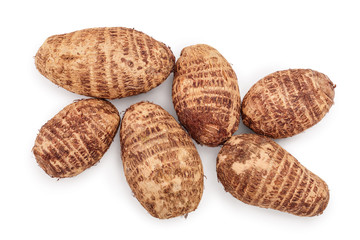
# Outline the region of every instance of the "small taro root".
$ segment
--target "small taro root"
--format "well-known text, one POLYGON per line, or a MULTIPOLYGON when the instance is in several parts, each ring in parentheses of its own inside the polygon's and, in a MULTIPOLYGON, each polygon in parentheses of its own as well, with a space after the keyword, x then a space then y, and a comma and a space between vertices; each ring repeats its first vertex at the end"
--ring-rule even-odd
POLYGON ((99 161, 111 144, 119 126, 120 118, 118 111, 110 102, 98 99, 88 99, 75 102, 67 106, 41 127, 33 148, 33 152, 39 165, 49 176, 58 178, 71 177, 79 174, 99 161))
POLYGON ((171 50, 164 44, 141 32, 135 30, 122 27, 112 27, 110 28, 93 28, 81 30, 65 34, 51 36, 45 41, 38 51, 35 57, 35 64, 40 73, 56 84, 72 92, 83 95, 94 97, 112 99, 117 98, 121 98, 146 92, 154 88, 163 82, 170 74, 173 70, 175 62, 175 58, 171 50))
POLYGON ((159 106, 148 102, 140 102, 129 107, 126 111, 123 118, 120 130, 120 136, 123 166, 127 181, 135 196, 141 204, 153 217, 165 219, 187 214, 197 208, 203 193, 203 170, 201 160, 193 142, 189 136, 169 113, 159 106))
POLYGON ((334 90, 335 86, 326 75, 310 69, 289 69, 291 70, 278 71, 267 76, 257 82, 248 92, 245 96, 242 103, 241 111, 243 123, 257 133, 263 135, 274 138, 283 138, 292 136, 302 132, 319 122, 325 115, 333 104, 334 100, 334 90))
POLYGON ((231 137, 223 146, 218 155, 217 160, 217 176, 227 192, 231 193, 234 197, 245 203, 265 208, 269 208, 293 214, 299 216, 313 216, 322 214, 328 204, 329 198, 329 192, 327 184, 320 178, 300 164, 293 156, 272 140, 266 137, 253 134, 244 134, 231 137))
POLYGON ((179 120, 189 133, 198 143, 210 146, 218 146, 227 140, 238 128, 240 117, 240 107, 241 102, 239 89, 236 75, 232 68, 225 58, 215 49, 205 44, 200 44, 183 48, 180 58, 176 61, 175 73, 172 90, 173 103, 179 120))

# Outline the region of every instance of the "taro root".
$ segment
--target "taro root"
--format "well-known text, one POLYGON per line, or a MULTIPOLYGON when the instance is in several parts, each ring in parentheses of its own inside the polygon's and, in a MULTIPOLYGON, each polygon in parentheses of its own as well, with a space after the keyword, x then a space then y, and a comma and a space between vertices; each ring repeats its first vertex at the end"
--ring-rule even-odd
POLYGON ((225 58, 214 48, 204 44, 200 44, 183 48, 180 58, 176 61, 175 73, 172 90, 173 103, 179 120, 196 142, 209 146, 218 146, 228 139, 238 128, 240 117, 240 107, 241 102, 238 84, 236 75, 232 68, 225 58))
POLYGON ((304 131, 319 122, 330 109, 334 102, 334 90, 335 86, 326 75, 310 69, 289 69, 291 70, 278 71, 267 76, 260 80, 254 85, 251 88, 245 96, 242 103, 241 112, 243 123, 257 133, 263 135, 273 138, 284 138, 293 136, 304 131))
POLYGON ((120 136, 123 166, 127 181, 134 195, 143 207, 154 217, 162 219, 171 218, 182 215, 186 215, 197 208, 203 193, 203 169, 200 157, 190 137, 181 127, 171 115, 159 106, 148 102, 140 102, 129 107, 124 114, 120 130, 120 136))
POLYGON ((154 88, 163 82, 173 70, 175 62, 175 58, 171 50, 164 44, 141 32, 131 29, 120 27, 114 27, 110 28, 94 28, 81 30, 70 33, 52 36, 47 39, 38 51, 35 57, 35 64, 40 73, 56 84, 72 92, 83 95, 94 97, 112 99, 117 98, 121 98, 146 92, 154 88))
POLYGON ((313 216, 322 214, 328 204, 329 198, 329 192, 327 184, 320 178, 300 164, 293 156, 272 140, 266 137, 253 134, 243 134, 232 137, 224 144, 219 153, 217 159, 217 175, 225 190, 244 203, 265 208, 269 208, 293 214, 299 216, 313 216))
POLYGON ((67 106, 44 125, 43 125, 38 134, 33 148, 33 152, 39 165, 49 176, 59 178, 71 177, 79 174, 99 161, 107 150, 112 142, 119 126, 120 118, 118 111, 110 102, 98 99, 88 99, 75 102, 67 106))

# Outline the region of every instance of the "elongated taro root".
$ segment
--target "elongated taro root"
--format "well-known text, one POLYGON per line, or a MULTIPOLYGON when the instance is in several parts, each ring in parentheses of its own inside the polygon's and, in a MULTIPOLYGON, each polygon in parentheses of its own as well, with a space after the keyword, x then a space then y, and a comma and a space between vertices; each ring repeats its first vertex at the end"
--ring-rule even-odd
POLYGON ((271 74, 258 81, 248 92, 243 99, 241 111, 243 123, 257 133, 263 135, 274 138, 283 138, 295 135, 309 128, 319 122, 325 115, 333 104, 334 98, 334 90, 335 86, 326 75, 310 69, 292 69, 288 70, 280 71, 271 74))
POLYGON ((182 50, 181 55, 176 64, 172 92, 173 103, 179 120, 189 133, 198 143, 210 146, 218 146, 228 139, 238 128, 240 117, 240 107, 241 102, 238 84, 236 75, 230 65, 222 55, 215 49, 207 45, 201 44, 187 47, 182 50))
POLYGON ((120 118, 118 111, 110 102, 98 99, 88 99, 75 102, 67 106, 41 127, 33 148, 33 152, 40 167, 50 176, 58 178, 71 177, 79 174, 99 161, 107 150, 112 142, 119 126, 120 118))
POLYGON ((238 199, 245 203, 265 208, 270 208, 300 216, 313 216, 322 214, 328 203, 329 199, 329 191, 326 183, 320 178, 300 164, 293 156, 272 140, 266 137, 253 134, 243 134, 232 137, 224 144, 217 157, 217 174, 218 178, 228 192, 238 199))
POLYGON ((154 88, 163 82, 173 70, 175 62, 175 58, 171 50, 164 44, 141 32, 131 29, 120 27, 114 27, 110 28, 94 28, 81 30, 66 34, 56 35, 49 37, 40 48, 35 57, 35 64, 40 73, 56 84, 72 92, 88 96, 111 99, 130 96, 146 92, 154 88))
POLYGON ((191 139, 171 115, 159 106, 148 102, 140 102, 129 107, 126 111, 124 115, 120 130, 120 136, 123 166, 127 181, 135 196, 141 204, 152 216, 162 219, 170 218, 186 214, 196 209, 202 196, 203 190, 203 170, 201 160, 197 151, 191 139))

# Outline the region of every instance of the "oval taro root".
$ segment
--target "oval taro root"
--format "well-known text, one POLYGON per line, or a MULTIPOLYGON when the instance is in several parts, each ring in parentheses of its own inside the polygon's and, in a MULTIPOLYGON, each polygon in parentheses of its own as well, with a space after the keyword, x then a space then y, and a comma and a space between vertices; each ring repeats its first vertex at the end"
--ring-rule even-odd
POLYGON ((240 117, 240 107, 241 102, 238 84, 236 75, 232 68, 225 58, 215 49, 205 44, 200 44, 183 48, 180 58, 176 61, 175 73, 172 90, 173 103, 179 120, 189 133, 198 143, 210 146, 218 146, 228 139, 238 128, 240 117))
POLYGON ((120 130, 120 136, 123 166, 127 181, 135 196, 141 204, 153 217, 165 219, 187 214, 197 208, 203 193, 203 170, 201 160, 197 151, 191 139, 171 115, 159 106, 148 102, 140 102, 129 107, 126 111, 123 118, 120 130))
POLYGON ((327 184, 320 178, 300 164, 293 156, 272 140, 266 137, 253 134, 243 134, 232 137, 224 144, 219 153, 217 159, 217 176, 227 192, 231 193, 234 197, 245 203, 265 208, 269 208, 293 214, 299 216, 313 216, 322 214, 328 204, 329 198, 329 192, 327 184))
POLYGON ((241 111, 243 123, 257 133, 263 135, 274 138, 283 138, 292 136, 302 132, 319 122, 325 115, 333 104, 334 100, 334 90, 335 86, 326 75, 310 69, 289 69, 291 70, 278 71, 267 76, 260 80, 254 85, 251 88, 245 96, 242 103, 241 111))
POLYGON ((98 99, 87 99, 77 101, 67 106, 63 109, 44 125, 43 125, 38 134, 33 148, 33 152, 39 165, 49 176, 59 178, 72 177, 79 174, 99 161, 107 150, 112 142, 119 126, 120 118, 118 111, 110 102, 98 99))
POLYGON ((35 59, 35 64, 40 73, 56 84, 72 92, 83 95, 94 97, 112 99, 117 98, 121 98, 146 92, 154 88, 163 82, 170 74, 173 70, 175 62, 175 58, 171 50, 164 44, 141 32, 132 29, 121 27, 112 27, 110 28, 93 28, 81 30, 65 34, 55 35, 47 38, 36 54, 35 59))

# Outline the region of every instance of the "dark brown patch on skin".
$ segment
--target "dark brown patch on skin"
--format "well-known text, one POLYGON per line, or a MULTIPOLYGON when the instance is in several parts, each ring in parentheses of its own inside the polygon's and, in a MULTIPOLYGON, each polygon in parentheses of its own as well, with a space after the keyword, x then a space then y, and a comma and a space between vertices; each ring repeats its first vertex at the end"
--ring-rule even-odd
POLYGON ((40 167, 51 177, 60 178, 76 176, 83 171, 98 162, 109 147, 114 137, 119 125, 120 119, 119 113, 113 105, 105 100, 95 99, 88 99, 78 101, 69 105, 62 110, 50 120, 41 128, 37 137, 33 148, 33 152, 40 167))
POLYGON ((215 117, 213 117, 213 113, 209 111, 210 112, 204 112, 200 114, 195 111, 192 111, 192 109, 185 109, 177 116, 182 119, 183 119, 182 123, 185 127, 189 133, 191 137, 195 139, 198 143, 202 144, 205 141, 204 136, 215 135, 217 136, 217 140, 207 144, 209 146, 217 146, 227 140, 228 136, 228 133, 226 129, 222 127, 222 123, 215 117), (198 126, 198 128, 194 128, 194 126, 198 126))
POLYGON ((265 208, 270 208, 300 216, 314 216, 322 214, 328 204, 329 198, 329 191, 327 185, 323 180, 300 164, 294 157, 269 138, 253 134, 244 134, 231 137, 224 145, 217 156, 217 176, 227 192, 231 193, 234 197, 245 203, 265 208))
POLYGON ((291 70, 280 71, 273 73, 258 81, 249 91, 245 96, 242 103, 241 113, 244 124, 259 134, 274 138, 283 138, 293 136, 309 128, 319 122, 329 110, 333 103, 335 86, 326 75, 309 69, 289 69, 291 70))

